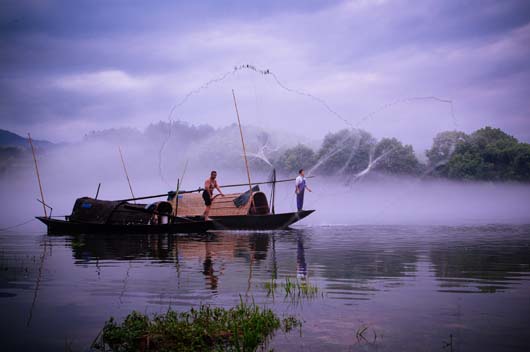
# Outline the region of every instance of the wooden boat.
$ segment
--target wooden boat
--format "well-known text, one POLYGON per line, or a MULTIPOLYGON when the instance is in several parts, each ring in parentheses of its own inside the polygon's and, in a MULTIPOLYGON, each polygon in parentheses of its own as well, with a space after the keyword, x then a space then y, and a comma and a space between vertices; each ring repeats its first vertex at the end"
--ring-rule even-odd
POLYGON ((176 222, 165 224, 152 225, 148 224, 130 224, 126 225, 116 224, 104 224, 82 223, 65 220, 61 220, 47 217, 35 217, 48 226, 48 234, 60 235, 65 234, 117 234, 121 233, 132 234, 148 234, 159 233, 163 234, 186 233, 203 233, 213 228, 212 221, 189 221, 176 222))
POLYGON ((172 216, 173 209, 169 202, 157 202, 149 205, 143 204, 132 204, 126 201, 109 201, 93 199, 88 197, 84 197, 76 200, 72 213, 63 220, 50 217, 35 217, 48 226, 48 234, 66 234, 123 233, 133 234, 142 233, 148 234, 153 233, 203 233, 213 228, 213 221, 206 221, 201 217, 180 217, 172 216))
MULTIPOLYGON (((166 194, 114 201, 104 201, 86 197, 77 199, 72 214, 63 220, 53 219, 47 216, 37 164, 33 148, 32 148, 39 185, 45 216, 36 218, 48 226, 48 233, 183 233, 202 232, 210 230, 273 230, 286 228, 311 214, 315 210, 309 210, 279 214, 275 214, 274 208, 275 186, 277 182, 295 181, 293 179, 276 181, 276 170, 273 170, 273 181, 269 182, 252 183, 248 163, 241 125, 234 91, 232 91, 240 131, 244 157, 248 180, 248 184, 229 185, 222 188, 249 186, 249 190, 243 193, 235 193, 213 197, 209 215, 212 220, 205 221, 202 215, 205 209, 205 205, 199 192, 204 190, 200 188, 193 191, 180 191, 178 180, 176 192, 167 192, 168 200, 149 204, 131 204, 130 201, 162 197, 166 194), (271 212, 266 195, 259 190, 258 184, 272 184, 271 212)), ((123 157, 120 148, 120 155, 132 195, 132 189, 123 157)))
MULTIPOLYGON (((213 199, 209 215, 213 222, 214 229, 219 230, 274 230, 286 228, 314 212, 314 210, 304 210, 297 212, 293 212, 278 214, 271 213, 266 195, 256 186, 252 188, 252 199, 249 199, 250 190, 243 193, 239 193, 225 194, 225 196, 216 195, 213 199)), ((176 211, 176 217, 196 217, 203 214, 205 206, 201 195, 197 193, 184 193, 179 195, 177 204, 177 197, 172 198, 170 201, 176 211)))
POLYGON ((205 221, 202 216, 205 206, 199 189, 192 191, 180 191, 178 197, 175 192, 153 196, 113 201, 99 200, 87 197, 76 199, 71 215, 66 216, 64 220, 45 216, 35 217, 47 226, 49 234, 137 233, 199 233, 214 230, 274 230, 286 228, 311 214, 315 210, 307 210, 279 214, 271 213, 266 195, 256 186, 252 190, 252 198, 250 198, 250 190, 243 193, 233 193, 222 196, 218 195, 213 198, 210 213, 211 220, 205 221), (134 204, 129 201, 162 196, 167 196, 169 200, 146 204, 134 204))

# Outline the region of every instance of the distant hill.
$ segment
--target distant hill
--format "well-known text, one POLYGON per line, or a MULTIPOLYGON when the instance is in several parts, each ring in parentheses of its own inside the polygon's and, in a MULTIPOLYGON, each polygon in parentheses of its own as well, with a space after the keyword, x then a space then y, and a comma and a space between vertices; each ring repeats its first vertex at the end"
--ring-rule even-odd
MULTIPOLYGON (((16 147, 29 148, 29 143, 27 137, 23 137, 11 132, 6 130, 0 129, 0 147, 16 147)), ((38 147, 48 147, 53 146, 53 143, 43 140, 33 140, 34 145, 38 147)))

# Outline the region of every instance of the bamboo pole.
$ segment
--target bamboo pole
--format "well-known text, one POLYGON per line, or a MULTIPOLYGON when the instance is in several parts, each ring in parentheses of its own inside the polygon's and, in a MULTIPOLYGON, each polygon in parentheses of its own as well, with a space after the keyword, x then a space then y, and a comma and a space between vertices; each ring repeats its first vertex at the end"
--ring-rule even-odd
POLYGON ((183 172, 180 179, 177 179, 176 197, 175 204, 175 208, 174 212, 175 212, 174 216, 178 216, 178 208, 179 198, 178 196, 180 192, 180 186, 183 181, 185 173, 186 173, 188 162, 188 160, 186 160, 186 163, 185 163, 183 172))
POLYGON ((99 183, 98 186, 95 198, 97 200, 99 194, 101 183, 99 183))
POLYGON ((243 151, 243 153, 246 169, 248 179, 248 183, 250 192, 250 199, 252 199, 252 189, 250 173, 246 151, 241 124, 240 122, 240 118, 237 105, 235 94, 233 89, 232 88, 233 97, 238 123, 241 139, 243 151))
MULTIPOLYGON (((132 198, 125 199, 119 200, 122 202, 132 201, 137 200, 150 199, 154 198, 167 197, 169 193, 165 193, 161 194, 132 198)), ((292 179, 288 179, 273 181, 268 181, 258 182, 252 183, 255 185, 259 185, 276 183, 280 183, 294 181, 297 179, 292 177, 292 179)), ((186 191, 179 191, 178 194, 186 194, 191 193, 200 192, 204 190, 204 189, 200 187, 194 190, 186 191)), ((221 187, 226 188, 248 186, 247 182, 239 184, 224 185, 221 187)), ((312 178, 316 176, 309 176, 305 178, 312 178)))
POLYGON ((179 197, 180 185, 180 179, 177 179, 177 186, 176 193, 175 198, 176 196, 175 203, 175 212, 174 216, 178 216, 179 197))
POLYGON ((130 190, 133 200, 136 204, 135 198, 131 184, 127 170, 123 156, 121 149, 121 147, 118 147, 122 164, 124 169, 127 180, 130 190))
POLYGON ((272 207, 272 213, 276 215, 276 211, 274 209, 274 203, 276 199, 276 169, 272 169, 272 195, 271 199, 272 207))
POLYGON ((47 217, 47 213, 46 209, 44 196, 40 178, 36 156, 35 152, 30 133, 28 133, 28 137, 29 141, 32 151, 35 167, 41 197, 45 217, 47 217))
MULTIPOLYGON (((289 179, 286 179, 274 181, 267 181, 257 182, 253 182, 254 185, 271 184, 284 182, 295 181, 296 179, 297 178, 293 178, 289 179)), ((223 185, 223 188, 238 187, 245 186, 248 184, 244 183, 243 183, 241 184, 223 185)), ((309 176, 305 178, 313 178, 316 176, 309 176)))

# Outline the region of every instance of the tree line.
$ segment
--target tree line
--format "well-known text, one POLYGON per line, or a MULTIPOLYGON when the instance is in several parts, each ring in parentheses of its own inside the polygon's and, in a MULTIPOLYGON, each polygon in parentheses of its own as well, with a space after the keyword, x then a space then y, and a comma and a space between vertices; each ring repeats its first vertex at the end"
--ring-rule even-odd
POLYGON ((350 130, 345 129, 326 135, 319 149, 315 150, 307 146, 300 144, 271 155, 272 163, 279 171, 292 173, 301 168, 312 170, 315 174, 334 175, 346 175, 350 177, 360 177, 372 171, 389 174, 441 177, 458 180, 521 181, 530 181, 530 144, 521 142, 497 128, 486 127, 469 134, 459 131, 447 131, 437 134, 433 140, 431 148, 426 151, 426 161, 422 162, 418 159, 412 146, 404 144, 395 138, 384 138, 378 141, 369 132, 354 129, 350 130))
MULTIPOLYGON (((419 160, 416 153, 411 145, 404 144, 396 138, 385 138, 378 140, 366 131, 358 129, 345 129, 326 135, 319 148, 315 150, 302 144, 267 153, 266 157, 272 166, 280 172, 292 174, 303 168, 315 174, 326 175, 338 175, 352 178, 361 177, 374 172, 387 174, 438 177, 460 180, 516 181, 530 182, 530 144, 521 142, 497 128, 485 127, 469 134, 459 131, 447 131, 439 133, 434 137, 431 147, 425 151, 425 160, 419 160)), ((151 124, 144 132, 128 128, 95 131, 86 135, 83 142, 102 141, 121 144, 128 140, 136 144, 160 146, 161 141, 168 141, 167 151, 183 150, 186 145, 194 144, 218 134, 222 137, 231 131, 237 129, 236 125, 217 130, 208 125, 194 126, 181 122, 165 123, 151 124)), ((26 139, 6 131, 0 130, 0 174, 15 168, 22 168, 31 164, 31 158, 26 139)), ((267 144, 270 136, 266 131, 256 131, 249 140, 254 147, 267 144)), ((251 159, 252 167, 263 171, 270 170, 270 165, 258 159, 251 159)), ((37 149, 49 149, 60 146, 41 141, 37 149)))

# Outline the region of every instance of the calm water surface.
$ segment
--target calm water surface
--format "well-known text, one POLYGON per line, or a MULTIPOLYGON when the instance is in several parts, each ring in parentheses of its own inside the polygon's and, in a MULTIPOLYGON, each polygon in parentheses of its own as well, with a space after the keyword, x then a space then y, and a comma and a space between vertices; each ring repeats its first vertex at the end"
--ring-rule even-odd
POLYGON ((120 319, 135 309, 149 314, 165 312, 169 308, 185 310, 203 303, 230 308, 243 299, 252 299, 258 304, 270 307, 280 315, 293 314, 304 321, 302 329, 288 334, 278 333, 268 347, 282 351, 530 351, 530 226, 503 226, 471 227, 416 227, 396 226, 300 227, 292 230, 267 233, 226 232, 191 236, 173 235, 117 236, 48 236, 38 233, 0 233, 0 295, 2 351, 87 351, 106 320, 112 316, 120 319), (315 297, 286 297, 280 288, 271 296, 265 285, 273 279, 279 283, 287 279, 307 282, 319 290, 315 297))

